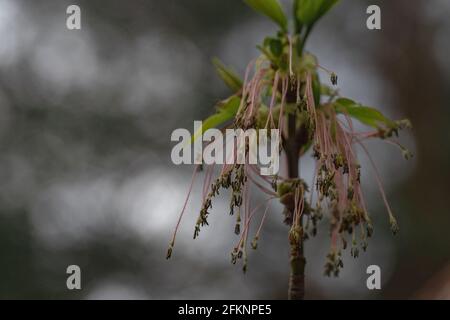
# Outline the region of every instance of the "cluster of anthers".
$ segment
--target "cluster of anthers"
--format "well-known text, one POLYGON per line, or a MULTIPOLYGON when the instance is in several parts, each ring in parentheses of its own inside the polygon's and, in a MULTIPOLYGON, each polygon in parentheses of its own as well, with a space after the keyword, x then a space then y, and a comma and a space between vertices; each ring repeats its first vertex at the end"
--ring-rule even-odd
MULTIPOLYGON (((337 75, 318 65, 316 57, 308 53, 295 54, 296 39, 285 35, 280 35, 266 40, 261 48, 262 55, 247 67, 244 81, 240 83, 234 74, 220 65, 220 73, 228 84, 235 89, 234 97, 240 98, 240 104, 231 123, 223 128, 244 129, 279 129, 281 134, 280 153, 286 150, 291 142, 297 143, 298 159, 311 148, 315 163, 314 177, 310 188, 300 177, 262 176, 257 165, 249 164, 223 164, 219 170, 210 165, 205 168, 201 165, 196 166, 185 202, 168 249, 167 258, 171 256, 175 238, 198 172, 205 169, 201 206, 193 237, 198 237, 202 227, 207 226, 214 198, 223 190, 229 190, 230 196, 229 214, 236 217, 235 233, 239 236, 231 252, 231 260, 234 265, 239 259, 243 259, 243 271, 247 269, 247 247, 257 248, 263 226, 272 201, 278 199, 285 207, 285 222, 290 226, 289 239, 292 245, 300 245, 305 240, 317 234, 317 227, 325 212, 329 212, 331 244, 324 274, 337 276, 343 264, 341 256, 351 240, 351 256, 358 257, 360 248, 366 250, 368 237, 372 236, 373 230, 361 187, 361 169, 354 146, 359 146, 372 164, 375 178, 388 213, 392 231, 396 234, 398 226, 387 200, 376 168, 363 142, 370 138, 377 138, 400 147, 407 158, 410 153, 394 139, 399 130, 411 125, 407 120, 393 121, 388 119, 375 109, 362 106, 349 99, 340 97, 338 91, 326 85, 320 84, 318 74, 319 69, 327 73, 333 85, 337 84, 337 75), (251 193, 253 185, 268 197, 251 209, 251 193), (353 123, 354 118, 374 129, 367 132, 356 132, 353 123), (259 216, 253 239, 249 241, 251 223, 259 216), (214 180, 216 170, 220 173, 214 180)), ((248 148, 245 155, 248 161, 248 148)))

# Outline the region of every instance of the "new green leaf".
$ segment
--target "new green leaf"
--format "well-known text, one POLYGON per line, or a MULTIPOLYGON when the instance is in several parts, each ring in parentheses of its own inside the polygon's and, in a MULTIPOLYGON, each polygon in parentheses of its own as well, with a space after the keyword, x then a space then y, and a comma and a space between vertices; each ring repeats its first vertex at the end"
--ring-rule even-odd
POLYGON ((288 22, 285 14, 278 0, 243 0, 246 4, 256 11, 270 18, 280 26, 283 31, 287 31, 288 27, 288 22))
POLYGON ((206 130, 217 127, 234 118, 239 108, 241 99, 237 96, 233 96, 228 99, 220 103, 217 108, 217 112, 209 117, 203 121, 201 130, 195 132, 192 138, 191 143, 195 141, 197 138, 201 137, 206 130))
POLYGON ((220 77, 229 88, 235 92, 239 91, 242 87, 243 83, 239 76, 231 69, 226 67, 218 58, 214 58, 213 61, 212 61, 215 67, 217 72, 220 77))
POLYGON ((319 19, 335 5, 339 0, 296 0, 294 8, 296 9, 295 15, 299 26, 305 26, 311 28, 315 23, 319 19))
POLYGON ((357 103, 350 99, 344 98, 340 98, 335 101, 334 104, 336 112, 346 114, 366 125, 373 127, 378 129, 384 125, 389 128, 396 128, 398 125, 393 121, 384 116, 381 112, 374 108, 368 107, 357 103))
POLYGON ((283 51, 283 47, 282 42, 278 39, 270 39, 269 44, 270 49, 273 55, 278 58, 279 57, 280 57, 283 51))
POLYGON ((319 76, 317 72, 314 72, 312 76, 312 85, 314 101, 316 106, 319 106, 321 98, 321 86, 319 76))

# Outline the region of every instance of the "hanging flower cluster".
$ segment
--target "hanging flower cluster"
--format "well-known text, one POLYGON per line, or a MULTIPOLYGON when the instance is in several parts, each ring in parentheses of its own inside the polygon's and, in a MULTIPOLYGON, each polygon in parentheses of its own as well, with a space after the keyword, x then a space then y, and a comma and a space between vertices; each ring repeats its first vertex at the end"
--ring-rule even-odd
MULTIPOLYGON (((173 236, 170 242, 167 258, 171 256, 177 232, 196 178, 201 168, 204 173, 201 207, 192 237, 197 238, 203 227, 208 226, 208 218, 212 212, 214 199, 224 190, 230 198, 228 214, 235 217, 235 233, 238 237, 235 245, 231 250, 231 260, 234 265, 239 260, 243 260, 243 271, 247 270, 248 248, 256 249, 272 200, 280 201, 284 206, 284 222, 290 227, 289 240, 292 248, 297 249, 302 246, 305 240, 316 235, 319 221, 326 216, 329 222, 331 243, 324 274, 337 276, 342 265, 342 250, 349 248, 353 257, 358 257, 361 248, 364 252, 367 247, 367 239, 374 233, 361 185, 361 169, 355 146, 364 152, 372 165, 375 179, 386 207, 391 228, 395 234, 398 230, 398 226, 387 200, 377 169, 364 144, 366 140, 376 138, 399 147, 407 159, 412 155, 395 140, 400 130, 411 126, 408 120, 394 121, 389 119, 376 109, 362 105, 340 95, 336 87, 338 80, 337 74, 321 66, 314 55, 304 51, 305 42, 315 21, 308 21, 297 16, 295 34, 289 34, 276 1, 245 1, 256 10, 270 17, 280 25, 281 29, 274 37, 267 37, 259 48, 261 55, 249 63, 243 80, 219 61, 214 59, 218 74, 235 94, 217 104, 217 113, 205 121, 203 131, 211 127, 242 129, 279 129, 281 134, 280 153, 294 154, 296 160, 294 165, 298 167, 300 158, 310 151, 315 160, 314 180, 308 185, 297 173, 298 168, 294 168, 293 172, 271 176, 261 175, 258 166, 248 162, 248 147, 245 155, 246 161, 242 164, 232 161, 222 165, 196 166, 188 193, 173 236), (259 190, 267 197, 252 208, 251 194, 252 190, 259 190), (369 130, 362 132, 356 131, 354 125, 355 120, 367 126, 369 130), (325 73, 332 86, 320 83, 319 72, 325 73), (268 12, 260 3, 273 4, 268 12), (255 222, 257 227, 250 228, 255 222)), ((316 1, 327 5, 317 15, 316 20, 338 1, 316 1)), ((309 1, 295 1, 296 7, 309 1)))

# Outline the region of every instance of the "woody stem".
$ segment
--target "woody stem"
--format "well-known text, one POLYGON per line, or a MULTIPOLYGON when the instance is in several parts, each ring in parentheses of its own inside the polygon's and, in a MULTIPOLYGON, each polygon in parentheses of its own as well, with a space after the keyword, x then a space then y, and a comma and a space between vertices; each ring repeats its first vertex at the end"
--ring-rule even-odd
MULTIPOLYGON (((289 239, 290 247, 290 271, 288 295, 288 300, 303 300, 305 293, 305 268, 306 260, 304 256, 303 239, 301 236, 296 242, 293 239, 289 239)), ((296 128, 296 115, 288 115, 288 130, 289 136, 285 143, 285 151, 287 156, 288 172, 289 179, 298 178, 299 176, 299 168, 298 164, 299 158, 299 154, 301 147, 304 143, 304 129, 301 127, 297 133, 296 128)), ((300 228, 302 223, 300 218, 300 228)))

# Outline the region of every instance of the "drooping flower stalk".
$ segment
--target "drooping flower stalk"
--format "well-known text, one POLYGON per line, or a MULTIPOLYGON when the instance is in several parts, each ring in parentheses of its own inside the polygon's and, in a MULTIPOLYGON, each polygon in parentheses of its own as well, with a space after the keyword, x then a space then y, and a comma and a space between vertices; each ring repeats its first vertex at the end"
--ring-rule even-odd
MULTIPOLYGON (((330 248, 325 266, 324 274, 337 276, 343 266, 342 253, 351 241, 351 256, 359 257, 359 249, 366 250, 368 241, 374 231, 361 187, 361 170, 355 146, 359 147, 367 154, 388 213, 392 231, 398 232, 397 223, 390 207, 377 169, 364 143, 368 139, 377 138, 399 147, 407 158, 411 154, 393 138, 400 130, 411 126, 407 120, 392 121, 375 109, 361 105, 347 98, 341 97, 335 88, 338 78, 335 73, 319 65, 316 57, 304 50, 306 41, 315 22, 302 21, 302 10, 307 10, 294 0, 296 29, 294 34, 289 34, 282 18, 282 10, 272 17, 266 6, 257 6, 260 1, 272 2, 272 8, 278 8, 277 0, 244 0, 254 8, 275 20, 282 27, 275 37, 267 37, 259 48, 262 54, 247 65, 243 82, 234 72, 217 62, 218 72, 235 94, 219 104, 218 110, 231 107, 227 101, 239 99, 236 109, 224 111, 233 116, 223 120, 223 129, 278 129, 281 137, 279 152, 286 155, 287 165, 284 173, 265 176, 260 173, 260 166, 250 163, 249 158, 250 150, 248 141, 244 141, 244 163, 238 163, 237 138, 232 136, 233 150, 216 175, 213 166, 206 167, 203 182, 201 208, 194 229, 194 238, 198 237, 202 228, 209 225, 208 218, 213 206, 213 199, 226 189, 230 196, 229 214, 236 218, 235 231, 238 239, 230 254, 232 263, 242 260, 244 273, 247 269, 249 256, 247 249, 252 230, 251 225, 258 213, 263 212, 250 245, 253 249, 257 248, 272 200, 278 199, 284 206, 284 221, 289 227, 288 235, 291 271, 288 294, 289 299, 303 299, 305 294, 305 266, 304 245, 306 240, 317 234, 318 222, 326 215, 330 226, 330 248), (310 149, 315 161, 315 168, 311 185, 307 185, 300 175, 299 160, 310 149), (267 199, 255 205, 250 199, 254 189, 266 195, 267 199), (358 132, 354 130, 353 120, 373 128, 369 131, 358 132), (319 81, 319 71, 323 71, 330 79, 331 87, 319 81)), ((177 231, 193 186, 191 182, 188 194, 176 226, 169 248, 167 258, 171 256, 177 231)), ((313 0, 323 2, 324 11, 319 12, 316 20, 335 4, 338 0, 313 0)), ((196 179, 197 168, 195 168, 192 180, 196 179)))

